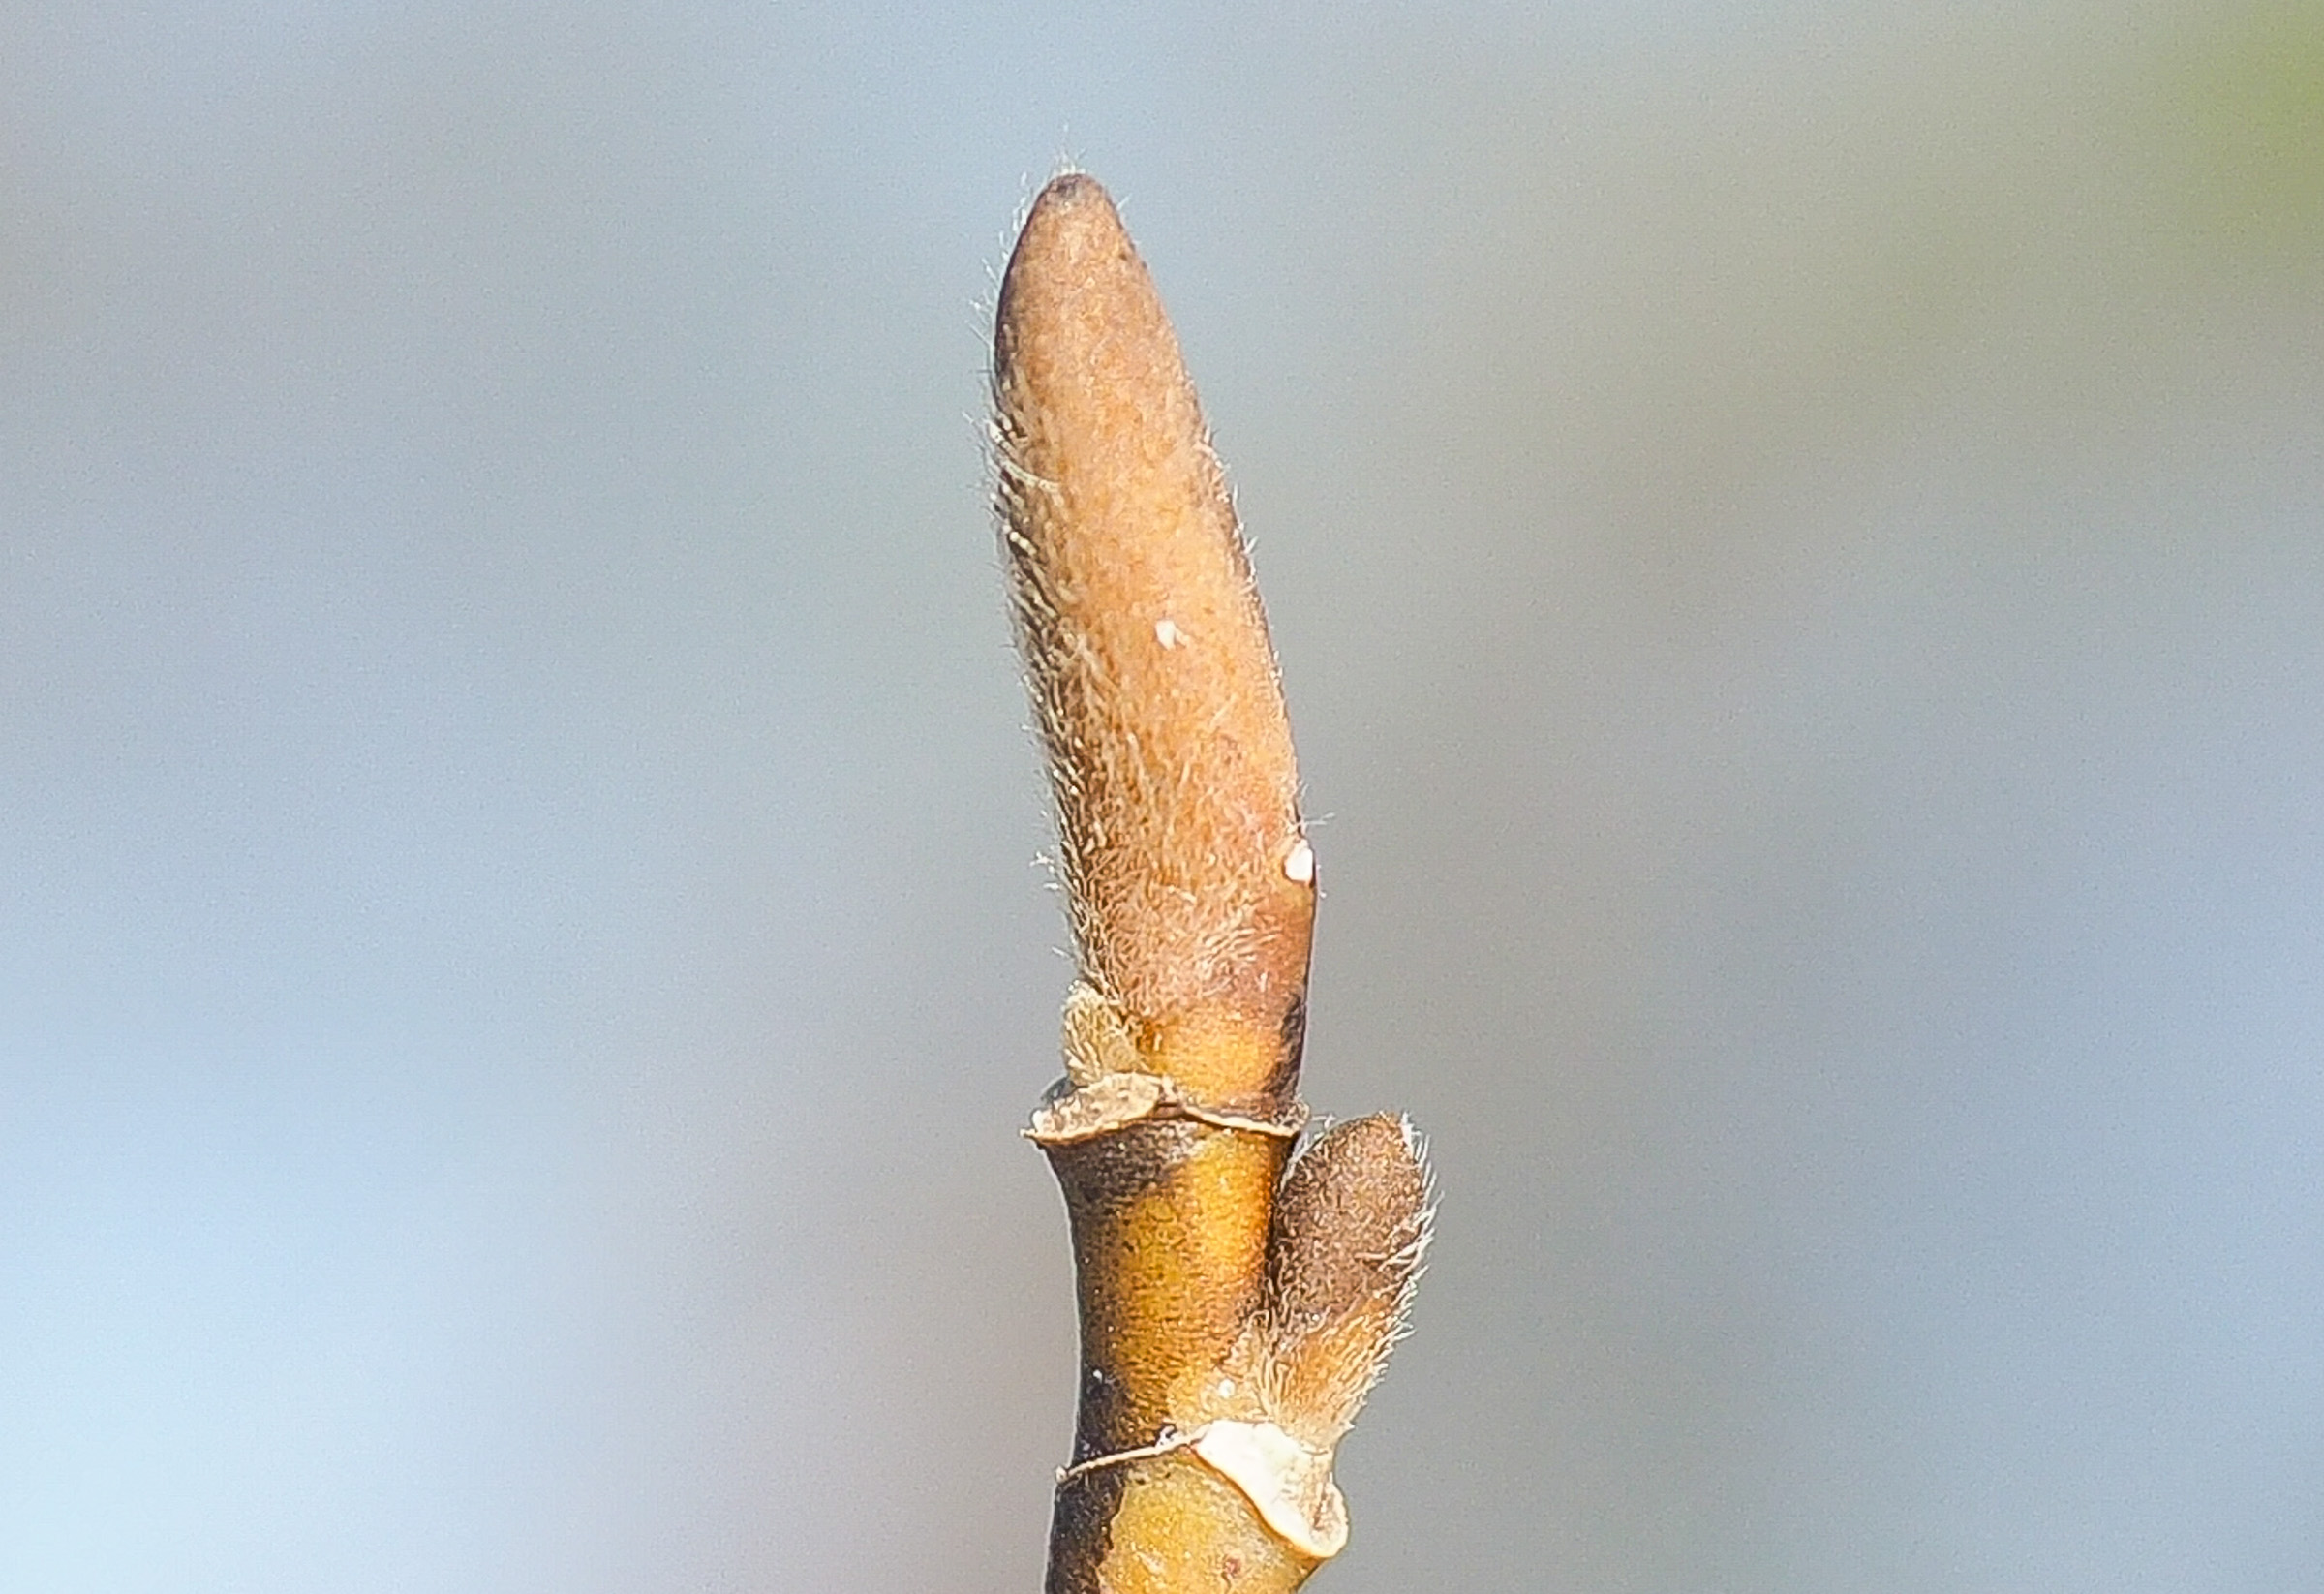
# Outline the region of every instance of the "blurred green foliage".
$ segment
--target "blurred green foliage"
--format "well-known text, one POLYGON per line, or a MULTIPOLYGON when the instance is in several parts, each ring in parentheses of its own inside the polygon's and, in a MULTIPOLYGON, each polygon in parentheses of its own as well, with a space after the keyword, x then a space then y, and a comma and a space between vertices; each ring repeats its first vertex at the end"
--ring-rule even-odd
POLYGON ((2177 63, 2162 99, 2168 125, 2180 135, 2194 216, 2205 231, 2311 268, 2324 261, 2324 4, 2297 3, 2258 7, 2232 15, 2177 63))

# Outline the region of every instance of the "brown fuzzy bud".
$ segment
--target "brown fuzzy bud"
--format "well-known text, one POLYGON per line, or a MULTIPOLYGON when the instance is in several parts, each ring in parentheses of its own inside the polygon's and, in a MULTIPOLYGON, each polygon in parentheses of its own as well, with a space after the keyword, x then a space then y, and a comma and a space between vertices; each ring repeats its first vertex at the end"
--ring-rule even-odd
POLYGON ((1085 982, 1114 1010, 1143 1070, 1170 1074, 1200 1099, 1259 1105, 1289 1100, 1296 1074, 1313 904, 1313 858, 1299 829, 1296 766, 1271 647, 1225 482, 1173 332, 1151 280, 1101 186, 1072 173, 1053 181, 1036 199, 1000 288, 994 353, 996 495, 1020 635, 1059 813, 1059 862, 1085 982))
POLYGON ((1260 1368, 1261 1403, 1271 1419, 1303 1442, 1329 1451, 1347 1430, 1403 1332, 1431 1229, 1430 1183, 1418 1135, 1401 1116, 1382 1114, 1344 1122, 1320 1135, 1293 1165, 1277 1196, 1270 1229, 1268 1283, 1261 1320, 1266 1351, 1260 1368))

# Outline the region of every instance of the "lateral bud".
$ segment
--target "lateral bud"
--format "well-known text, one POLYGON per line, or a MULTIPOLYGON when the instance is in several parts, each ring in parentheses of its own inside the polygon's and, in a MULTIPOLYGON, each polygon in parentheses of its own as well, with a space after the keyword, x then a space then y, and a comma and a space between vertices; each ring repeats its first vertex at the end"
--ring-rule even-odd
POLYGON ((1294 1163, 1277 1196, 1270 1224, 1267 1287, 1257 1327, 1267 1342, 1259 1368, 1262 1398, 1274 1420, 1301 1440, 1329 1450, 1347 1431, 1405 1329, 1432 1227, 1431 1184, 1420 1137, 1401 1115, 1380 1114, 1338 1124, 1318 1137, 1294 1163))

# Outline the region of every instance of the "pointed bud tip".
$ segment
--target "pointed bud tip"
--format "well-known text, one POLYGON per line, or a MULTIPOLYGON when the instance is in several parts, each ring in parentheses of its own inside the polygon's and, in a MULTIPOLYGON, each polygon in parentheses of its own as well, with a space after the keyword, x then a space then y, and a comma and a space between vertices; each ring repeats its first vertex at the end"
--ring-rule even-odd
POLYGON ((1310 858, 1299 853, 1298 777, 1272 650, 1222 471, 1162 301, 1105 188, 1080 172, 1055 178, 1033 201, 1000 286, 994 363, 995 497, 1023 647, 1059 811, 1060 864, 1086 981, 1119 1010, 1150 1065, 1213 1104, 1290 1096, 1297 1069, 1293 1023, 1304 985, 1314 901, 1310 858))

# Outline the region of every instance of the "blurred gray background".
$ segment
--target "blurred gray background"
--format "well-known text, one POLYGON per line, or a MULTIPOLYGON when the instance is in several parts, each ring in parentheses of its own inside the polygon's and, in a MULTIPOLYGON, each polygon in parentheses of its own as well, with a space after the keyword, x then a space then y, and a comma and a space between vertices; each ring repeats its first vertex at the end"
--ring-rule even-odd
POLYGON ((1031 1590, 1070 1419, 1072 1334, 1062 1216, 1046 1168, 1015 1132, 1055 1065, 1062 930, 1037 863, 1047 826, 983 504, 983 334, 1013 214, 1064 156, 1114 187, 1173 308, 1240 494, 1283 658, 1326 880, 1308 1062, 1320 1111, 1409 1110, 1433 1139, 1445 1207, 1415 1334, 1342 1456, 1356 1537, 1319 1590, 2308 1591, 2324 1583, 2324 5, 1632 4, 953 9, 82 1, 0 17, 0 1574, 11 1592, 1031 1590))

